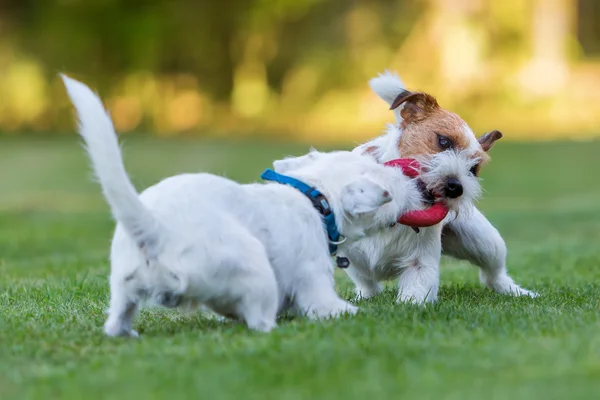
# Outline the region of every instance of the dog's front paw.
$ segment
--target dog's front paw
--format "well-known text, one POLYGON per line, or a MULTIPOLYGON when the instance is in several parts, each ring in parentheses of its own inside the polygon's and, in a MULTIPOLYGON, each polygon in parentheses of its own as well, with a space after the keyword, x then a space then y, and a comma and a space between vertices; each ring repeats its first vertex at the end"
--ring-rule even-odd
POLYGON ((480 274, 480 280, 490 289, 498 293, 506 295, 517 296, 525 296, 535 298, 540 296, 538 293, 522 288, 518 285, 505 273, 500 274, 496 276, 491 276, 483 273, 483 270, 480 274))
POLYGON ((217 313, 208 307, 204 305, 203 305, 199 307, 201 308, 200 309, 205 316, 215 320, 219 322, 226 322, 232 320, 229 318, 224 316, 217 313))
POLYGON ((355 315, 358 311, 359 310, 358 307, 354 306, 349 303, 346 303, 346 305, 342 310, 342 314, 355 315))
POLYGON ((377 295, 383 291, 383 285, 381 284, 377 284, 372 287, 356 287, 355 290, 355 295, 356 293, 354 300, 356 301, 365 300, 377 295))
POLYGON ((410 291, 405 291, 399 293, 396 299, 396 303, 403 303, 417 305, 424 305, 428 303, 433 303, 437 301, 437 296, 431 294, 423 295, 419 293, 415 293, 410 291))
POLYGON ((104 332, 105 332, 107 336, 114 337, 124 337, 139 338, 139 335, 137 331, 133 330, 128 330, 124 329, 120 326, 116 326, 115 324, 106 324, 104 328, 104 332))
POLYGON ((342 300, 340 300, 332 305, 321 306, 312 308, 312 309, 307 311, 306 314, 309 318, 314 319, 321 319, 336 318, 344 314, 355 315, 358 311, 358 307, 351 304, 342 300))
POLYGON ((517 285, 513 285, 508 291, 504 292, 504 294, 508 294, 514 296, 525 296, 533 298, 536 298, 540 296, 538 293, 531 291, 525 289, 520 287, 517 285))
POLYGON ((513 282, 512 279, 505 279, 503 280, 499 279, 495 281, 488 283, 487 286, 491 289, 501 294, 509 295, 514 296, 525 296, 533 298, 539 297, 538 293, 522 288, 518 285, 513 282))
POLYGON ((258 332, 268 333, 269 332, 273 329, 277 327, 277 325, 275 321, 265 320, 260 320, 258 321, 251 321, 247 322, 247 326, 251 329, 258 332))

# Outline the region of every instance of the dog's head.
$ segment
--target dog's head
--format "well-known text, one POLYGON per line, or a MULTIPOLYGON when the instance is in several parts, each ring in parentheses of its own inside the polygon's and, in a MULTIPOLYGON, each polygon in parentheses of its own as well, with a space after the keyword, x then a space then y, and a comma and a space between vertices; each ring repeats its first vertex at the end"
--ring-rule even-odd
POLYGON ((397 125, 391 129, 396 131, 387 133, 395 140, 382 142, 387 146, 394 146, 396 149, 382 149, 372 146, 365 149, 365 153, 394 154, 403 158, 417 158, 427 169, 424 180, 428 180, 427 185, 449 200, 451 207, 474 200, 480 191, 478 177, 481 167, 489 161, 488 151, 492 148, 496 140, 502 138, 502 134, 495 130, 477 138, 464 120, 454 113, 442 108, 434 97, 426 93, 406 90, 403 84, 396 75, 387 72, 370 81, 370 86, 376 94, 389 104, 396 117, 397 125))
POLYGON ((449 150, 468 154, 473 158, 477 158, 479 162, 474 170, 478 172, 479 166, 489 160, 487 153, 492 147, 496 140, 501 138, 502 134, 497 130, 484 134, 478 140, 465 121, 455 114, 440 107, 434 97, 426 93, 403 90, 396 97, 389 108, 395 110, 401 107, 400 114, 402 118, 399 127, 402 131, 397 145, 401 155, 407 158, 426 155, 431 155, 449 150))
POLYGON ((480 163, 479 159, 464 151, 443 151, 430 156, 417 156, 416 158, 421 166, 421 172, 419 176, 428 192, 433 194, 434 198, 442 198, 445 202, 450 210, 457 212, 469 210, 472 203, 478 199, 481 193, 481 187, 478 179, 473 171, 480 163))
POLYGON ((399 169, 386 167, 378 163, 371 157, 348 151, 320 152, 313 150, 309 154, 297 157, 290 157, 273 162, 273 167, 276 172, 296 178, 316 188, 326 196, 334 211, 340 233, 350 239, 364 235, 370 229, 383 227, 395 223, 401 212, 415 206, 416 199, 407 198, 409 180, 399 169))

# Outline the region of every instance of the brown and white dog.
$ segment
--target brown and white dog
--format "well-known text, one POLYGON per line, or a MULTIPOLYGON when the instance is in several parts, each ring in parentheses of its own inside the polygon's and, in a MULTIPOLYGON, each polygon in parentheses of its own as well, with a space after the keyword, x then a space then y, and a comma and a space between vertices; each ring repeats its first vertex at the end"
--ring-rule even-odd
MULTIPOLYGON (((371 155, 380 163, 399 158, 434 157, 445 152, 451 152, 472 158, 473 162, 470 172, 476 178, 481 168, 489 159, 488 152, 502 134, 496 130, 477 138, 463 119, 439 106, 435 98, 425 93, 406 90, 401 80, 394 74, 386 72, 369 81, 371 88, 377 95, 389 104, 396 117, 396 124, 390 124, 385 134, 357 147, 353 151, 371 155)), ((489 288, 499 293, 519 296, 524 295, 536 297, 536 293, 524 289, 517 285, 507 273, 506 262, 507 249, 504 241, 498 231, 471 202, 466 213, 462 204, 460 214, 450 213, 443 223, 442 245, 443 253, 472 263, 480 267, 480 279, 489 288)), ((419 302, 435 300, 435 293, 428 293, 419 295, 402 283, 404 275, 418 275, 424 272, 419 265, 394 265, 404 258, 394 253, 373 259, 364 257, 365 250, 371 245, 365 245, 353 254, 348 254, 351 264, 358 268, 349 268, 348 273, 355 283, 360 297, 369 297, 381 289, 378 278, 371 273, 378 270, 400 270, 400 291, 412 292, 410 300, 406 295, 399 294, 399 299, 419 302)), ((450 198, 460 198, 463 191, 461 183, 448 180, 445 189, 450 198)), ((414 282, 422 280, 422 276, 409 280, 414 282)), ((437 293, 437 284, 431 289, 437 293)))

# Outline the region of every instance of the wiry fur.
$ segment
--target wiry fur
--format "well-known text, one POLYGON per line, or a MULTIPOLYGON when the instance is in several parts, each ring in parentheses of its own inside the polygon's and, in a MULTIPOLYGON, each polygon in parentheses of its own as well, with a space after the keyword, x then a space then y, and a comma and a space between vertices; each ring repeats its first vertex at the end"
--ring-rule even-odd
MULTIPOLYGON (((117 222, 111 250, 110 305, 104 331, 109 335, 138 336, 132 328, 133 319, 143 302, 187 309, 199 306, 207 307, 221 315, 245 322, 252 330, 267 331, 276 326, 275 315, 288 309, 312 318, 325 318, 358 311, 355 307, 339 298, 334 289, 333 270, 322 220, 308 199, 296 189, 276 183, 242 185, 224 178, 208 174, 184 174, 167 178, 138 195, 125 172, 114 128, 98 97, 84 84, 63 76, 67 91, 79 115, 79 132, 85 141, 92 164, 117 222)), ((405 192, 415 191, 414 183, 403 176, 399 170, 382 166, 370 157, 350 152, 319 153, 313 152, 291 170, 284 161, 277 165, 291 175, 313 185, 327 196, 337 217, 338 228, 348 241, 355 241, 394 222, 400 210, 414 207, 414 200, 403 196, 405 192)))
MULTIPOLYGON (((472 166, 478 164, 477 169, 488 161, 487 151, 492 147, 494 141, 502 137, 499 132, 494 131, 477 139, 466 123, 456 115, 441 108, 428 114, 426 118, 416 123, 408 123, 402 117, 403 107, 394 109, 396 124, 388 126, 385 134, 357 147, 354 151, 363 154, 369 154, 381 163, 401 157, 415 157, 427 167, 429 158, 435 166, 435 159, 453 152, 456 156, 456 167, 464 173, 472 166), (434 138, 436 133, 441 133, 453 139, 457 147, 452 151, 442 151, 436 144, 434 138)), ((480 277, 482 282, 491 289, 503 294, 537 296, 537 294, 522 288, 514 282, 508 274, 506 266, 506 245, 498 231, 472 203, 478 193, 477 186, 472 179, 460 179, 466 192, 470 192, 472 196, 462 197, 454 200, 448 199, 453 208, 461 210, 458 214, 451 212, 445 220, 443 226, 442 245, 444 253, 460 259, 469 261, 480 267, 480 277)), ((352 255, 360 264, 373 263, 380 257, 379 263, 388 266, 398 264, 396 257, 401 253, 403 259, 413 251, 402 243, 395 245, 391 234, 383 237, 372 237, 372 244, 365 244, 359 254, 352 255), (386 256, 379 256, 383 252, 386 256)), ((390 106, 399 94, 406 90, 397 75, 387 72, 369 81, 374 92, 390 106)), ((364 286, 367 294, 373 292, 373 279, 358 275, 353 278, 359 289, 364 286)), ((435 168, 430 167, 428 181, 436 183, 435 168)))
POLYGON ((479 158, 474 157, 467 151, 444 151, 446 152, 437 153, 429 157, 421 156, 415 158, 422 167, 421 178, 426 184, 427 189, 440 197, 445 197, 444 201, 448 204, 450 209, 455 212, 468 212, 471 204, 480 198, 481 194, 481 188, 478 178, 470 172, 471 168, 480 162, 479 158), (445 185, 448 177, 452 177, 461 182, 464 192, 459 198, 448 198, 444 196, 445 185))

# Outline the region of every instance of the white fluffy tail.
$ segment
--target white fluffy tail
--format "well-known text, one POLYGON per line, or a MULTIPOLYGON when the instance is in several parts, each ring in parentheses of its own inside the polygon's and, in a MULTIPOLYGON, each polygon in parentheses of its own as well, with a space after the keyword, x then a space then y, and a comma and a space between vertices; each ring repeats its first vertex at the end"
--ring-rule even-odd
MULTIPOLYGON (((369 85, 374 92, 389 105, 391 106, 396 98, 405 88, 404 84, 397 74, 391 72, 386 70, 385 72, 378 75, 378 77, 374 78, 369 81, 369 85)), ((393 111, 398 123, 402 122, 402 118, 400 114, 401 109, 400 107, 393 111)))
POLYGON ((137 193, 126 172, 118 143, 117 136, 110 118, 97 95, 87 86, 64 75, 61 75, 69 96, 77 112, 79 121, 79 133, 86 143, 86 148, 96 174, 102 187, 105 198, 110 206, 115 219, 121 224, 138 245, 149 257, 156 247, 160 230, 156 220, 140 200, 137 193))

